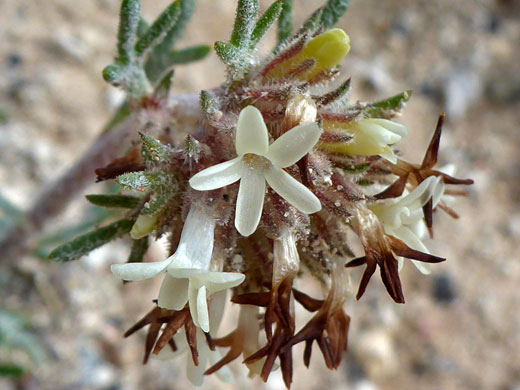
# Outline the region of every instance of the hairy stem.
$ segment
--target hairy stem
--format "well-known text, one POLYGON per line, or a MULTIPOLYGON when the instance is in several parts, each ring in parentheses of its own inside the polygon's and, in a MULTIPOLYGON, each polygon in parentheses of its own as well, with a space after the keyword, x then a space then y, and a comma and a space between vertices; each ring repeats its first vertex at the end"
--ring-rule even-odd
MULTIPOLYGON (((0 243, 0 262, 10 262, 32 249, 33 244, 32 240, 35 233, 43 229, 46 223, 61 212, 84 188, 95 181, 94 170, 109 163, 123 153, 138 137, 138 121, 131 115, 125 120, 118 122, 101 133, 86 152, 71 168, 53 182, 46 185, 34 203, 25 213, 19 223, 13 225, 6 233, 0 243)), ((171 95, 168 102, 169 114, 174 117, 179 125, 186 129, 194 129, 200 117, 200 113, 197 93, 171 95)))

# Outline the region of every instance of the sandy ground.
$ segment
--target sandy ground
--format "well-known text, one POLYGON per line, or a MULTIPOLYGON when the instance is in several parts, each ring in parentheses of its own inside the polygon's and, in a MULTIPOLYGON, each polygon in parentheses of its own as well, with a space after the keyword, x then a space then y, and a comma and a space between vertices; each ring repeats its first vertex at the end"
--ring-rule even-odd
MULTIPOLYGON (((352 49, 344 63, 343 76, 351 75, 354 83, 353 98, 376 99, 411 88, 416 92, 400 120, 409 127, 410 135, 402 150, 411 162, 420 160, 441 110, 449 116, 441 144, 440 163, 455 162, 460 177, 472 177, 476 182, 466 199, 460 199, 455 207, 462 217, 457 221, 440 212, 435 217, 435 240, 427 244, 433 252, 449 258, 428 277, 421 276, 411 266, 402 271, 407 305, 394 305, 378 283, 372 283, 361 302, 346 302, 353 322, 349 336, 350 350, 338 372, 327 372, 317 353, 307 371, 297 351, 294 389, 326 388, 363 390, 416 389, 520 389, 520 294, 517 289, 520 282, 520 71, 520 4, 514 0, 436 0, 355 0, 340 25, 351 37, 352 49)), ((102 81, 101 70, 114 56, 119 0, 65 1, 5 0, 0 3, 0 157, 0 193, 20 208, 28 207, 40 188, 57 176, 85 150, 101 129, 122 96, 102 81)), ((30 318, 48 357, 19 381, 0 379, 1 389, 189 389, 183 373, 184 361, 160 362, 141 367, 142 335, 123 341, 122 332, 147 310, 159 286, 143 282, 124 286, 109 273, 108 265, 126 258, 125 242, 118 242, 70 265, 48 264, 30 256, 19 259, 12 268, 0 267, 1 307, 23 313, 30 318)), ((233 1, 201 0, 183 46, 228 39, 235 5, 233 1)), ((206 60, 194 66, 177 68, 174 90, 178 92, 191 92, 217 85, 223 77, 223 67, 213 53, 206 60)), ((238 364, 232 365, 238 381, 234 388, 209 377, 207 389, 233 388, 280 389, 284 385, 276 372, 266 385, 257 380, 248 382, 238 364)), ((143 12, 150 20, 169 2, 165 0, 142 0, 143 12)), ((298 21, 320 4, 317 0, 295 0, 298 21)), ((67 211, 67 220, 81 216, 81 200, 67 211)), ((21 363, 28 361, 24 353, 14 352, 10 358, 21 363)), ((84 193, 100 191, 95 185, 84 193)))

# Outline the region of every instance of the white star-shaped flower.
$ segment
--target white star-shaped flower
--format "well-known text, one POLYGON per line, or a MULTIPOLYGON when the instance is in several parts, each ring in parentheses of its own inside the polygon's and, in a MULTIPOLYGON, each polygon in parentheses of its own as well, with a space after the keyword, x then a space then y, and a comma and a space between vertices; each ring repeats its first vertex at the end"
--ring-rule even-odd
POLYGON ((293 165, 310 151, 318 141, 322 131, 315 122, 303 123, 293 128, 281 136, 269 146, 268 132, 260 111, 254 107, 248 106, 241 111, 238 119, 235 144, 238 157, 208 168, 194 175, 189 181, 192 188, 202 191, 217 189, 233 183, 240 180, 235 217, 235 227, 242 236, 249 236, 255 231, 259 223, 263 207, 266 184, 266 180, 271 188, 302 213, 309 214, 317 212, 321 209, 321 204, 318 198, 306 187, 282 169, 293 165))
POLYGON ((207 298, 215 293, 241 284, 245 277, 242 273, 220 272, 210 271, 210 264, 213 251, 215 220, 204 208, 192 205, 185 222, 179 244, 175 253, 165 260, 158 262, 117 264, 111 265, 111 271, 124 280, 135 281, 151 278, 165 271, 167 272, 159 293, 158 302, 159 307, 171 310, 181 310, 188 301, 193 323, 205 332, 209 332, 209 316, 207 304, 207 298))
MULTIPOLYGON (((426 225, 424 221, 422 208, 428 201, 439 184, 440 178, 431 176, 418 185, 413 191, 398 198, 390 199, 380 203, 376 203, 369 205, 370 210, 375 214, 382 223, 385 233, 401 240, 411 248, 426 253, 430 253, 422 241, 426 234, 426 225)), ((431 273, 431 264, 413 260, 411 260, 421 273, 427 274, 431 273)), ((402 267, 403 259, 399 256, 399 266, 402 267)))

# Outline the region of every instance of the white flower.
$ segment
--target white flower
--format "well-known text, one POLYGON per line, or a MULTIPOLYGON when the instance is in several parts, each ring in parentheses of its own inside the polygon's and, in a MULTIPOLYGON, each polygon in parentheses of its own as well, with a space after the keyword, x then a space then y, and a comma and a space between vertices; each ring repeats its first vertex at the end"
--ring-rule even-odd
MULTIPOLYGON (((422 208, 428 201, 432 195, 433 191, 439 186, 440 177, 431 176, 426 179, 411 192, 395 199, 390 199, 380 203, 375 203, 368 206, 371 211, 375 214, 382 223, 386 234, 393 236, 401 240, 411 248, 429 254, 428 250, 421 240, 426 236, 426 225, 424 221, 422 208)), ((431 271, 431 264, 413 260, 411 260, 416 267, 424 274, 429 274, 431 271)), ((403 259, 399 257, 399 265, 402 266, 403 259)))
MULTIPOLYGON (((187 343, 184 328, 174 336, 174 340, 177 347, 177 351, 173 351, 167 346, 160 351, 156 358, 163 360, 174 358, 181 355, 186 354, 186 364, 187 376, 191 383, 196 386, 202 386, 204 379, 204 373, 208 367, 214 364, 220 360, 222 356, 218 350, 212 351, 208 346, 206 338, 202 331, 198 328, 196 334, 198 357, 199 364, 195 366, 187 343)), ((223 315, 226 302, 226 291, 222 291, 215 294, 209 305, 210 319, 210 335, 215 339, 223 315)), ((231 370, 227 367, 221 367, 223 368, 215 373, 223 382, 233 382, 234 378, 231 370)))
POLYGON ((210 265, 213 249, 215 221, 204 208, 192 205, 185 222, 178 247, 175 253, 164 261, 148 263, 137 263, 117 264, 111 265, 111 272, 125 280, 136 281, 151 278, 165 271, 167 272, 159 293, 158 302, 159 307, 172 310, 181 310, 188 301, 193 322, 205 332, 209 332, 209 317, 207 305, 207 297, 219 291, 237 286, 246 278, 242 273, 210 272, 210 265))
MULTIPOLYGON (((450 206, 455 202, 455 197, 451 195, 445 195, 446 186, 443 179, 441 177, 437 177, 438 179, 435 185, 432 190, 432 197, 433 209, 435 209, 440 202, 443 202, 445 205, 450 206)), ((456 172, 456 166, 453 164, 448 164, 438 169, 438 171, 446 174, 450 176, 454 176, 456 172)))
MULTIPOLYGON (((389 120, 377 118, 367 118, 346 124, 341 126, 341 129, 352 136, 352 140, 345 143, 322 143, 319 147, 334 152, 366 156, 373 156, 378 155, 395 164, 398 161, 390 145, 395 144, 408 134, 405 126, 389 120)), ((327 129, 327 122, 324 127, 327 129)))
POLYGON ((238 157, 208 168, 194 175, 189 181, 192 188, 202 191, 211 190, 226 186, 240 180, 235 217, 235 225, 240 234, 244 236, 249 236, 255 231, 260 221, 264 200, 266 181, 271 188, 296 208, 306 214, 315 213, 321 209, 320 201, 310 190, 282 169, 294 164, 310 151, 317 142, 321 134, 319 126, 314 122, 301 124, 291 129, 269 145, 267 128, 259 110, 249 105, 241 111, 238 119, 235 144, 238 157))

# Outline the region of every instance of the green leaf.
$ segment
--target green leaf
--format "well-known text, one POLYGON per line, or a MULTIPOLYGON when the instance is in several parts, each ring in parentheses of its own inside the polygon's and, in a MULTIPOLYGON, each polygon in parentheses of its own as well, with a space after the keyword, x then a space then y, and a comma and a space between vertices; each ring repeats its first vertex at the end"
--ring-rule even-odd
POLYGON ((153 194, 150 199, 145 205, 142 211, 143 214, 149 215, 157 213, 169 201, 172 195, 172 190, 164 187, 164 191, 159 191, 153 194))
POLYGON ((157 84, 155 87, 154 94, 156 98, 160 99, 164 99, 168 96, 171 86, 174 73, 173 69, 169 71, 168 71, 157 84))
POLYGON ((252 32, 249 45, 250 49, 254 49, 263 36, 276 20, 279 17, 282 10, 283 4, 282 2, 278 0, 272 4, 258 20, 252 32))
POLYGON ((217 111, 219 106, 218 101, 215 95, 211 92, 204 90, 202 90, 200 94, 200 102, 201 110, 207 114, 211 114, 217 111))
POLYGON ((159 52, 166 52, 170 50, 175 45, 177 41, 182 35, 185 29, 187 24, 191 18, 193 14, 195 6, 195 0, 180 0, 180 14, 174 26, 170 29, 161 43, 157 46, 155 50, 159 52))
POLYGON ((235 21, 230 41, 231 44, 238 48, 245 48, 249 46, 249 42, 254 28, 259 8, 259 0, 238 0, 236 15, 235 21))
POLYGON ((115 86, 121 85, 127 76, 127 68, 117 63, 106 66, 103 70, 102 75, 104 80, 109 83, 115 86))
POLYGON ((140 191, 144 191, 146 189, 152 190, 156 190, 166 185, 171 181, 168 175, 162 172, 129 172, 131 173, 126 173, 119 176, 116 179, 119 184, 126 188, 140 191))
POLYGON ((278 20, 278 45, 291 37, 292 33, 292 12, 293 0, 282 0, 282 5, 283 3, 282 10, 280 16, 278 20))
POLYGON ((111 224, 97 229, 86 234, 80 236, 65 244, 60 246, 52 251, 49 256, 50 260, 65 262, 76 260, 97 248, 98 248, 111 241, 121 237, 126 234, 129 233, 134 223, 134 220, 128 219, 122 219, 111 224))
POLYGON ((0 377, 4 376, 5 377, 18 377, 22 376, 25 372, 25 369, 21 366, 14 364, 4 363, 6 364, 0 364, 0 377))
POLYGON ((189 158, 191 160, 197 162, 200 155, 200 144, 193 136, 189 135, 185 137, 184 144, 184 152, 189 158))
POLYGON ((92 204, 100 207, 107 208, 118 208, 133 209, 137 207, 141 204, 141 199, 137 197, 133 196, 125 195, 116 195, 94 194, 92 195, 86 195, 86 199, 92 204))
POLYGON ((125 62, 129 61, 133 57, 134 51, 134 46, 140 19, 140 5, 139 0, 123 0, 120 12, 120 20, 118 34, 118 42, 117 46, 119 59, 125 62))
POLYGON ((233 67, 239 63, 240 53, 236 47, 230 44, 221 41, 217 41, 214 46, 216 53, 224 63, 227 67, 233 67))
POLYGON ((172 52, 167 55, 167 61, 171 64, 168 66, 175 65, 185 64, 193 62, 198 61, 206 57, 210 51, 210 46, 206 45, 196 45, 183 49, 177 50, 172 52))
POLYGON ((143 258, 147 251, 149 246, 149 240, 148 236, 147 236, 137 240, 132 240, 132 245, 130 254, 127 261, 128 263, 135 262, 142 262, 143 258))
POLYGON ((334 26, 347 10, 350 4, 350 0, 328 0, 326 4, 323 9, 323 12, 321 18, 321 22, 326 30, 334 26))
POLYGON ((170 150, 167 146, 162 144, 161 142, 150 135, 140 132, 141 140, 143 144, 143 153, 150 161, 154 163, 159 162, 164 162, 170 159, 170 150))
POLYGON ((105 81, 116 87, 120 87, 130 94, 131 96, 138 97, 148 92, 149 88, 149 82, 142 68, 134 62, 124 63, 120 61, 116 61, 115 63, 105 67, 102 74, 105 81))
POLYGON ((137 32, 137 37, 140 38, 148 31, 149 27, 149 26, 146 20, 142 17, 139 20, 139 22, 137 32))
POLYGON ((328 93, 321 96, 313 96, 313 98, 319 105, 325 106, 341 98, 347 94, 350 90, 351 86, 351 78, 349 78, 334 90, 328 93))
POLYGON ((411 90, 407 90, 403 92, 383 100, 376 102, 368 104, 364 110, 365 114, 369 117, 384 118, 388 119, 393 117, 397 113, 401 111, 404 106, 410 99, 413 91, 411 90))
POLYGON ((160 42, 171 28, 173 28, 180 14, 180 5, 179 1, 176 1, 168 7, 161 14, 141 38, 137 42, 135 45, 135 52, 138 57, 142 57, 146 52, 151 49, 160 42))
POLYGON ((91 230, 109 218, 113 217, 114 213, 114 210, 106 209, 104 208, 90 207, 82 218, 81 218, 79 223, 65 227, 46 235, 38 241, 34 254, 34 255, 43 260, 47 259, 51 251, 57 246, 62 244, 71 240, 76 236, 83 234, 91 230))

